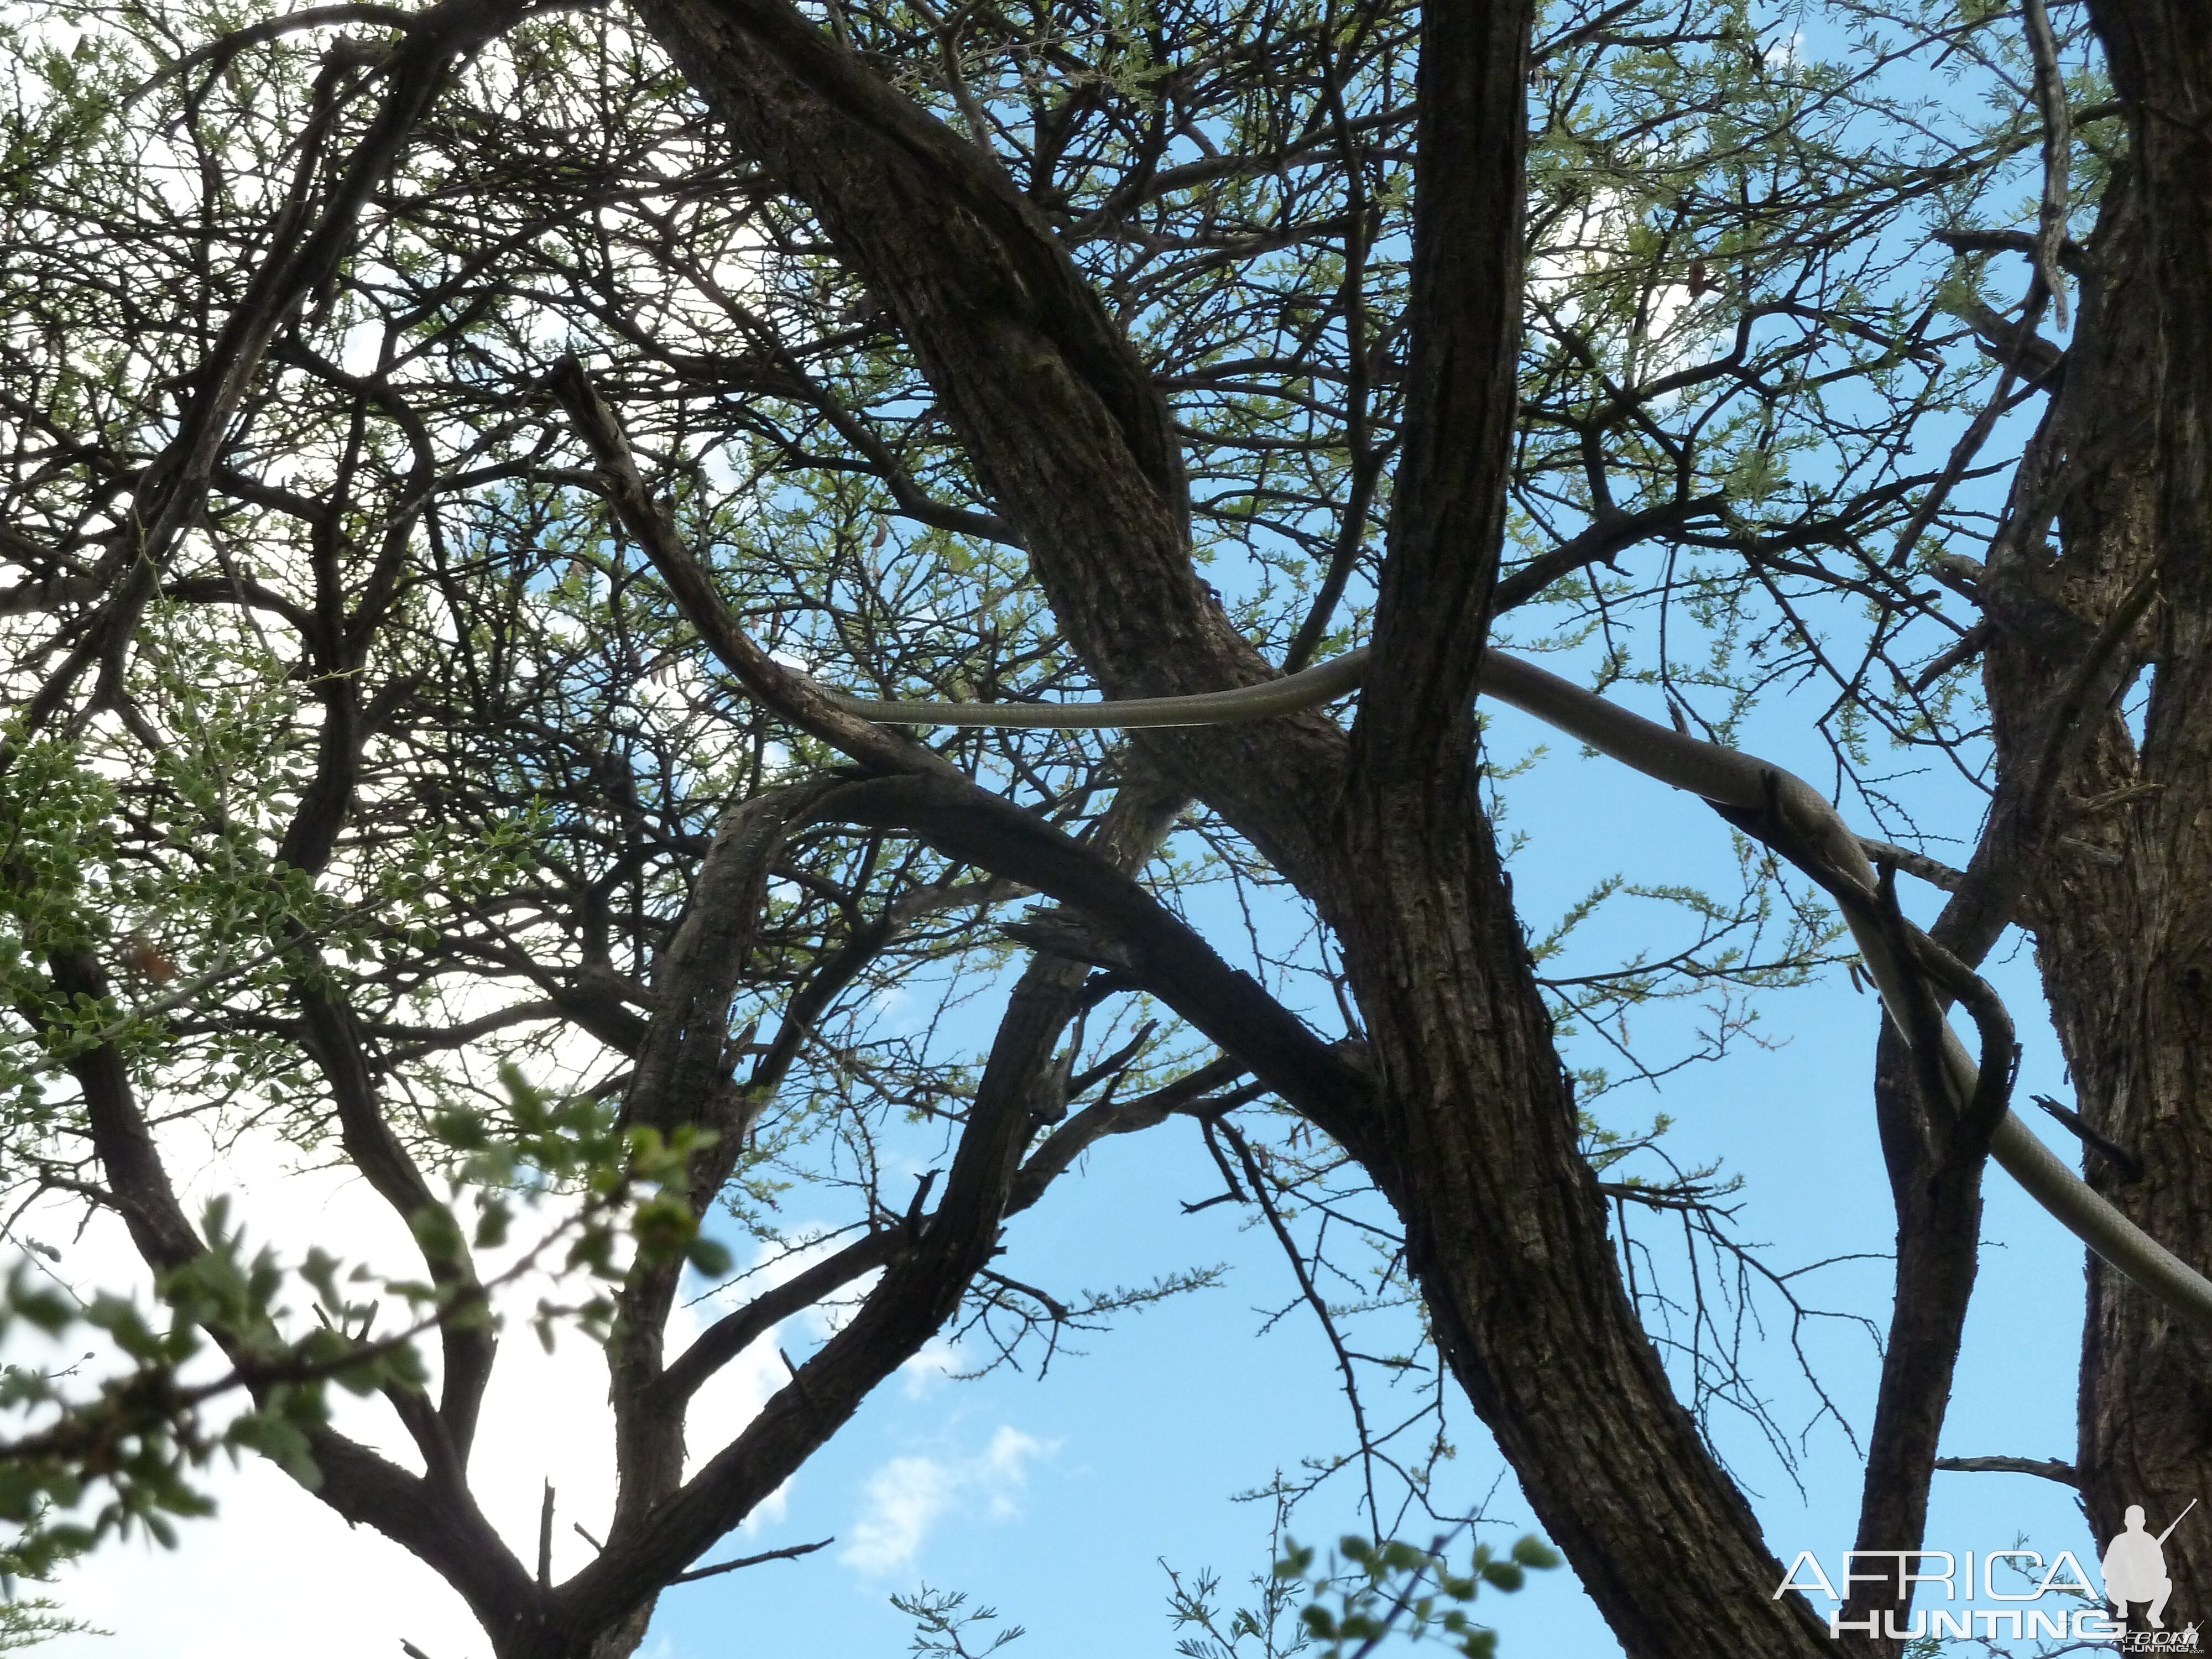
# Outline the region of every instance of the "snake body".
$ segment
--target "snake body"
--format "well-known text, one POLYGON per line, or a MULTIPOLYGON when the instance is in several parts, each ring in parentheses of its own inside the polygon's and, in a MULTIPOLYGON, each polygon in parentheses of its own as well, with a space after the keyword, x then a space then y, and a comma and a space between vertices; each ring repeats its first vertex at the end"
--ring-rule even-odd
MULTIPOLYGON (((1832 870, 1875 894, 1877 878, 1861 843, 1825 795, 1783 768, 1644 719, 1534 665, 1492 649, 1482 657, 1480 693, 1516 708, 1654 779, 1723 806, 1749 811, 1778 811, 1832 870)), ((1334 702, 1358 689, 1370 656, 1364 647, 1291 675, 1238 688, 1188 695, 1069 703, 999 703, 877 701, 829 693, 845 712, 884 724, 974 728, 1150 729, 1217 725, 1283 716, 1334 702)), ((2009 1110, 1991 1134, 1990 1154, 2043 1207, 2103 1259, 2200 1328, 2212 1332, 2212 1282, 2165 1249, 2070 1170, 2009 1110)), ((1911 1030, 1904 1011, 1917 975, 1880 930, 1846 906, 1844 921, 1899 1030, 1911 1030)), ((1947 1021, 1942 1029, 1942 1066, 1960 1105, 1972 1097, 1978 1077, 1976 1064, 1947 1021)))
POLYGON ((1066 703, 1019 703, 874 701, 831 691, 832 699, 846 712, 884 724, 994 729, 1148 729, 1227 724, 1288 714, 1334 701, 1358 688, 1370 657, 1369 649, 1363 647, 1286 677, 1225 690, 1188 695, 1066 703))

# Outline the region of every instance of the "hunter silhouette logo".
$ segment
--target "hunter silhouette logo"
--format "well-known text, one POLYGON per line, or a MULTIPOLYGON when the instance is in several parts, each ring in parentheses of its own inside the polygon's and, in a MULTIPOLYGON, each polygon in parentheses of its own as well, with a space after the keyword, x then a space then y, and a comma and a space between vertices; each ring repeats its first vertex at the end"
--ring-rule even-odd
POLYGON ((2023 1547, 1981 1551, 1855 1549, 1842 1553, 1840 1571, 1832 1578, 1812 1551, 1799 1552, 1773 1593, 1778 1598, 1794 1590, 1843 1604, 1862 1586, 1880 1586, 1875 1604, 1848 1618, 1840 1604, 1826 1616, 1830 1636, 1839 1639, 1847 1632, 1902 1642, 1931 1638, 2068 1638, 2078 1644, 2106 1641, 2124 1653, 2196 1654, 2201 1651, 2198 1625, 2170 1632, 2163 1620, 2173 1587, 2163 1547, 2197 1504, 2193 1498, 2161 1533, 2150 1534, 2142 1504, 2126 1508, 2124 1530, 2107 1541, 2101 1558, 2102 1597, 2074 1552, 2062 1549, 2047 1562, 2040 1552, 2023 1547), (2143 1609, 2142 1628, 2128 1629, 2131 1608, 2143 1609), (1899 1626, 1899 1605, 1910 1603, 1909 1623, 1899 1626), (2055 1595, 2067 1599, 2055 1606, 2044 1599, 2055 1595))
POLYGON ((2147 1622, 2153 1630, 2163 1630, 2163 1613, 2172 1589, 2163 1557, 2163 1545, 2197 1503, 2194 1498, 2166 1528, 2154 1537, 2146 1531, 2145 1511, 2141 1504, 2130 1505, 2124 1514, 2125 1529, 2107 1545, 2101 1564, 2106 1596, 2116 1619, 2125 1620, 2130 1603, 2148 1603, 2147 1622))

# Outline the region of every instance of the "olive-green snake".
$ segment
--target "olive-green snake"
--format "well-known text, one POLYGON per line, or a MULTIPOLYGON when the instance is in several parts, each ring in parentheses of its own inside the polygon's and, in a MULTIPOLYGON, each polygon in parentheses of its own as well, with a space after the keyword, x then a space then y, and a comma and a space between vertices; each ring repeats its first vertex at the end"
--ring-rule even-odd
MULTIPOLYGON (((1491 649, 1482 657, 1480 694, 1516 707, 1656 780, 1724 806, 1751 811, 1778 811, 1832 868, 1875 894, 1876 876, 1860 842, 1824 795, 1795 775, 1763 760, 1645 720, 1529 663, 1491 649)), ((992 728, 1132 729, 1213 725, 1280 716, 1325 704, 1357 690, 1369 659, 1363 647, 1286 677, 1219 692, 1077 703, 884 702, 830 692, 836 704, 849 714, 886 724, 992 728)), ((1991 1134, 1990 1153, 2039 1203, 2105 1260, 2202 1329, 2212 1330, 2212 1284, 2145 1233, 2066 1166, 2009 1110, 1991 1134)), ((1862 957, 1900 1030, 1911 1030, 1904 1010, 1918 970, 1904 964, 1884 933, 1847 906, 1844 915, 1862 957)), ((1960 1103, 1972 1098, 1978 1074, 1974 1061, 1947 1021, 1943 1026, 1942 1066, 1960 1103)))

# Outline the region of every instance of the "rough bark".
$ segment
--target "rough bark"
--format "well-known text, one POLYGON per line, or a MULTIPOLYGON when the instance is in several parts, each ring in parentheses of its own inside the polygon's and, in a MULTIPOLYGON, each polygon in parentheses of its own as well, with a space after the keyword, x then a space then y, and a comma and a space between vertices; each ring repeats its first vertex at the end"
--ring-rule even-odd
POLYGON ((1422 1287, 1443 1356, 1514 1467, 1537 1512, 1631 1655, 1790 1654, 1834 1651, 1801 1600, 1771 1598, 1780 1577, 1745 1501, 1700 1444, 1623 1291, 1595 1181, 1577 1154, 1573 1104, 1543 1028, 1490 836, 1465 799, 1456 835, 1437 823, 1451 811, 1441 798, 1425 838, 1399 831, 1355 842, 1370 861, 1370 918, 1343 935, 1382 1081, 1376 1121, 1350 1145, 1406 1222, 1408 1264, 1422 1287))
POLYGON ((1579 1153, 1577 1117, 1476 787, 1472 700, 1496 574, 1515 406, 1521 299, 1519 212, 1527 20, 1505 8, 1432 8, 1424 34, 1406 439, 1376 621, 1374 663, 1354 727, 1343 811, 1350 902, 1335 916, 1379 1078, 1376 1112, 1350 1146, 1394 1201, 1445 1358, 1516 1471, 1532 1504, 1631 1654, 1791 1653, 1826 1646, 1802 1601, 1772 1597, 1778 1577, 1746 1502, 1703 1448, 1627 1302, 1595 1180, 1579 1153))
MULTIPOLYGON (((2212 1028, 2212 15, 2191 0, 2099 0, 2091 9, 2130 122, 2131 163, 2100 226, 2063 387, 2045 425, 2055 438, 2046 509, 2056 508, 2062 551, 2051 560, 2033 532, 1991 559, 2001 600, 2024 594, 2057 629, 2002 629, 1986 669, 2000 758, 2010 769, 2033 765, 2053 685, 2074 672, 2082 635, 2154 569, 2157 600, 2123 668, 2149 663, 2148 707, 2140 751, 2116 712, 2100 708, 2088 744, 2056 786, 2055 821, 2026 862, 2022 901, 2083 1117, 2094 1131, 2142 1159, 2139 1182, 2100 1156, 2087 1158, 2088 1176, 2128 1215, 2190 1261, 2212 1260, 2212 1084, 2205 1058, 2212 1028)), ((2080 1395, 2078 1466, 2087 1511, 2100 1543, 2120 1532, 2126 1506, 2142 1504, 2155 1532, 2212 1486, 2212 1346, 2093 1258, 2080 1395)), ((2191 1518, 2164 1547, 2174 1590, 2166 1620, 2201 1620, 2212 1607, 2212 1529, 2191 1518)))
MULTIPOLYGON (((1214 690, 1268 678, 1272 668, 1235 629, 1192 567, 1183 467, 1169 411, 1135 354, 1032 205, 968 143, 937 123, 781 0, 641 0, 640 16, 763 171, 815 211, 841 254, 894 316, 997 503, 1014 526, 1061 623, 1110 695, 1128 696, 1214 690)), ((1342 735, 1325 717, 1310 714, 1257 726, 1165 734, 1148 742, 1170 777, 1208 785, 1207 799, 1301 884, 1325 885, 1336 861, 1328 807, 1340 780, 1342 735)))
MULTIPOLYGON (((708 1142, 694 1155, 693 1210, 703 1214, 733 1168, 759 1100, 732 1079, 727 1053, 730 1006, 750 953, 770 866, 791 832, 824 791, 817 785, 766 793, 734 805, 726 814, 697 876, 684 920, 656 966, 656 1010, 623 1107, 623 1123, 649 1126, 665 1136, 686 1129, 703 1132, 708 1142)), ((682 1483, 685 1449, 684 1401, 662 1398, 665 1330, 681 1277, 680 1258, 637 1261, 616 1297, 617 1315, 606 1347, 619 1478, 613 1528, 635 1528, 682 1483)), ((647 1596, 609 1630, 595 1632, 592 1659, 619 1659, 642 1641, 654 1604, 647 1596)))

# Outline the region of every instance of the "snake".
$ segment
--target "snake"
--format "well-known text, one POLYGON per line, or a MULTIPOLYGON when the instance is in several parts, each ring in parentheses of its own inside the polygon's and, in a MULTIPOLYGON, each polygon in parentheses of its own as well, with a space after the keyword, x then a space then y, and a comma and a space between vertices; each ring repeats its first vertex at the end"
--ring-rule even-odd
MULTIPOLYGON (((1749 754, 1661 725, 1533 664, 1492 647, 1480 659, 1478 694, 1515 708, 1649 777, 1739 813, 1778 813, 1830 871, 1875 896, 1878 879, 1862 843, 1826 795, 1790 771, 1749 754)), ((1287 716, 1331 703, 1358 690, 1372 656, 1361 647, 1291 674, 1240 687, 1191 694, 1069 702, 907 702, 866 699, 824 688, 834 704, 848 714, 885 725, 988 729, 1139 730, 1213 726, 1287 716)), ((2212 1332, 2212 1282, 2168 1250, 2081 1179, 2008 1109, 1990 1135, 1990 1154, 2038 1204, 2101 1258, 2201 1330, 2212 1332)), ((1844 917, 1867 969, 1899 1032, 1911 1030, 1906 1008, 1921 976, 1872 918, 1872 906, 1845 905, 1844 917)), ((1973 1098, 1978 1068, 1948 1019, 1942 1023, 1941 1069, 1958 1106, 1973 1098)))

